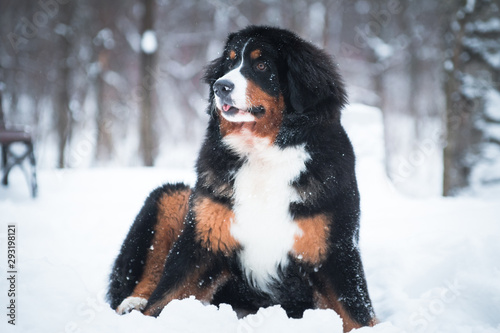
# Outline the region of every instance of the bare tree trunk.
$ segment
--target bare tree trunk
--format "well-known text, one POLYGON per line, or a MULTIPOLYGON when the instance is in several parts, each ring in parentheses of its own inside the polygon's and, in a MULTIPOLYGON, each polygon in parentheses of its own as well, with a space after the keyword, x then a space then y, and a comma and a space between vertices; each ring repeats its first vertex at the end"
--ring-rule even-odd
MULTIPOLYGON (((69 68, 68 61, 71 51, 71 45, 69 33, 67 30, 66 34, 59 35, 59 39, 58 46, 60 54, 58 78, 53 102, 55 114, 55 125, 57 136, 57 141, 58 155, 57 164, 58 168, 64 168, 66 165, 66 158, 65 151, 70 138, 72 122, 69 106, 70 102, 70 94, 69 90, 71 85, 70 79, 71 69, 69 68)), ((63 23, 69 26, 73 12, 73 3, 69 3, 61 8, 62 14, 60 19, 65 21, 63 23)))
POLYGON ((112 156, 113 150, 113 143, 111 131, 111 111, 109 108, 106 97, 107 85, 104 79, 104 76, 107 70, 109 70, 108 66, 109 60, 109 52, 103 48, 99 53, 98 58, 100 69, 96 79, 97 103, 96 125, 97 129, 96 156, 97 161, 109 160, 112 156))
MULTIPOLYGON (((3 109, 3 101, 2 97, 3 89, 3 82, 0 81, 0 129, 4 128, 5 124, 5 121, 3 109)), ((0 70, 2 69, 0 65, 0 70)))
MULTIPOLYGON (((494 144, 494 138, 490 136, 500 128, 500 124, 487 124, 488 115, 486 111, 489 103, 488 94, 500 94, 497 83, 500 73, 500 68, 489 60, 489 52, 500 52, 500 47, 497 42, 500 38, 500 29, 493 29, 494 25, 486 24, 495 20, 494 2, 479 0, 475 2, 463 1, 451 11, 452 22, 449 35, 453 36, 452 44, 449 48, 451 56, 445 63, 446 73, 445 89, 446 93, 446 116, 447 144, 444 149, 443 195, 448 196, 453 195, 471 184, 471 176, 476 166, 482 163, 483 170, 488 160, 493 160, 491 149, 488 157, 484 155, 488 145, 494 144), (487 126, 496 126, 495 130, 488 131, 487 126)), ((484 184, 489 176, 487 172, 477 173, 474 178, 484 184)))
POLYGON ((59 77, 60 82, 55 97, 56 127, 57 137, 58 157, 57 164, 58 168, 64 168, 66 158, 65 151, 70 137, 71 121, 69 106, 69 94, 68 90, 69 76, 69 68, 64 64, 61 69, 59 77))
POLYGON ((452 65, 454 69, 447 72, 445 84, 446 104, 446 145, 443 152, 443 161, 444 165, 443 176, 443 195, 448 196, 452 194, 455 189, 466 187, 470 169, 465 166, 462 160, 467 147, 467 141, 469 141, 469 136, 468 132, 471 124, 470 118, 467 114, 467 101, 459 94, 460 86, 459 78, 456 77, 457 70, 461 68, 459 57, 462 52, 461 40, 464 34, 465 24, 464 19, 458 21, 460 29, 456 35, 456 39, 452 52, 452 57, 448 61, 448 66, 452 65))
MULTIPOLYGON (((16 114, 18 109, 18 102, 19 100, 18 95, 18 91, 20 91, 20 84, 13 80, 12 84, 14 89, 10 89, 10 108, 8 112, 11 118, 8 122, 13 122, 12 116, 14 118, 16 114)), ((18 70, 21 67, 19 63, 19 58, 16 53, 14 57, 14 62, 15 60, 13 72, 13 77, 17 77, 20 74, 18 70)))
MULTIPOLYGON (((156 115, 154 103, 155 89, 155 78, 153 74, 155 67, 156 50, 146 50, 142 44, 141 51, 141 80, 144 88, 143 95, 141 99, 140 130, 140 152, 144 166, 153 166, 155 158, 157 154, 157 137, 154 126, 156 115)), ((154 19, 154 0, 144 0, 144 11, 142 31, 142 37, 144 42, 145 33, 153 33, 154 19)))

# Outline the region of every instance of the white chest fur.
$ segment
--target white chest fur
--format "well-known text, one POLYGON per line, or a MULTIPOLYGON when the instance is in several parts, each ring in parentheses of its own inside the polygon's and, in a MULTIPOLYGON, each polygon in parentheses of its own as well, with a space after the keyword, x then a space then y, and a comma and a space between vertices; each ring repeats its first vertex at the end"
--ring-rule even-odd
POLYGON ((285 268, 288 263, 288 254, 293 248, 295 236, 300 235, 301 231, 290 215, 289 210, 290 203, 299 199, 296 192, 290 184, 305 170, 305 163, 310 157, 303 146, 299 146, 282 149, 270 144, 268 139, 253 139, 250 147, 248 140, 238 136, 225 138, 225 142, 236 151, 247 156, 246 162, 238 171, 235 176, 234 210, 235 220, 231 227, 231 234, 243 246, 239 256, 241 265, 249 281, 256 287, 264 291, 268 291, 270 284, 274 279, 278 279, 278 267, 285 268))

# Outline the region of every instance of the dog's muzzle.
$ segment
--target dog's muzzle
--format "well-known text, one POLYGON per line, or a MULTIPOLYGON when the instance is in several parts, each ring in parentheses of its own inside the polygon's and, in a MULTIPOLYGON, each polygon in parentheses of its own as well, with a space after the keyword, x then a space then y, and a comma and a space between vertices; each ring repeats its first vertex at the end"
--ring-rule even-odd
POLYGON ((231 81, 227 80, 218 80, 214 83, 213 87, 215 95, 221 99, 222 104, 232 104, 230 96, 232 91, 233 91, 235 86, 234 85, 231 81))

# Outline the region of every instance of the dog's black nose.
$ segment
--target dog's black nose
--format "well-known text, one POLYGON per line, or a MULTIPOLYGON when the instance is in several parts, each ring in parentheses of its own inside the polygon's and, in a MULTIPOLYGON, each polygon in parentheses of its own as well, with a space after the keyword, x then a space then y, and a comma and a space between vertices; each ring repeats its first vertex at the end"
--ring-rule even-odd
POLYGON ((216 95, 221 98, 226 98, 231 92, 234 88, 234 84, 230 81, 226 80, 219 80, 214 83, 214 84, 213 88, 216 95))

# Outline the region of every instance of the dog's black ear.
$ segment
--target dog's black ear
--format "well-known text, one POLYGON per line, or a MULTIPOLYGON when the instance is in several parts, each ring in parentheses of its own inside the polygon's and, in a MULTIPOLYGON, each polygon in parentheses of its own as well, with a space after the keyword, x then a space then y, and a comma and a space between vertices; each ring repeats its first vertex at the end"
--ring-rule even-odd
POLYGON ((285 41, 282 49, 284 58, 286 59, 286 80, 281 83, 285 86, 284 93, 292 112, 304 113, 309 112, 325 112, 338 117, 341 109, 347 102, 347 97, 342 79, 335 66, 332 61, 332 58, 320 49, 298 37, 285 41))
POLYGON ((208 84, 209 84, 211 88, 214 82, 223 75, 223 68, 224 56, 215 59, 206 66, 203 78, 203 81, 208 84))
POLYGON ((217 58, 210 63, 205 67, 205 71, 203 77, 203 81, 208 84, 210 89, 209 92, 209 103, 206 112, 213 117, 215 108, 215 95, 213 89, 213 85, 219 78, 223 76, 224 72, 224 67, 223 69, 224 61, 224 56, 220 56, 222 57, 217 58))
POLYGON ((220 57, 215 59, 211 62, 205 67, 205 72, 203 78, 204 82, 208 84, 211 89, 216 80, 224 75, 224 64, 228 51, 228 45, 237 33, 232 33, 228 35, 225 44, 225 48, 223 53, 220 57))

